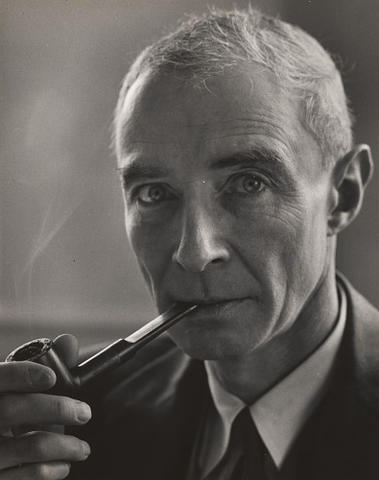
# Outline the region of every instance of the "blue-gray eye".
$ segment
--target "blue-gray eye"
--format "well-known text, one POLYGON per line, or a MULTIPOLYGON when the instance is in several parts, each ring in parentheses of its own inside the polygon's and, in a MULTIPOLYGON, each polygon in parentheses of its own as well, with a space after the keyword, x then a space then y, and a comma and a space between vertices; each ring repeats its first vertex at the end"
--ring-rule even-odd
POLYGON ((264 190, 266 185, 263 179, 256 175, 252 174, 240 174, 235 176, 228 182, 227 191, 229 193, 234 193, 234 192, 247 194, 251 194, 258 193, 264 190))
POLYGON ((249 193, 259 192, 263 190, 265 185, 261 179, 253 175, 246 175, 244 179, 242 181, 243 187, 246 192, 249 193))
POLYGON ((162 185, 156 184, 147 185, 143 186, 138 189, 137 198, 141 203, 151 205, 156 204, 162 201, 167 199, 169 196, 167 189, 162 185))

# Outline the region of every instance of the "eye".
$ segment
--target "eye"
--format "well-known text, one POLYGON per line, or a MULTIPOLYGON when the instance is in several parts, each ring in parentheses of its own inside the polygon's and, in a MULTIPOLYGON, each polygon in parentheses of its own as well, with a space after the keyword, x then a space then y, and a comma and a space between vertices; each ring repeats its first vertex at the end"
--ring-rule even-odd
POLYGON ((165 185, 157 184, 150 184, 139 187, 135 195, 135 197, 139 203, 143 205, 150 206, 156 205, 162 202, 173 198, 173 195, 168 189, 165 185))
POLYGON ((265 189, 266 185, 266 181, 259 176, 249 173, 247 174, 239 174, 231 178, 227 185, 226 190, 227 193, 256 194, 261 192, 265 189))

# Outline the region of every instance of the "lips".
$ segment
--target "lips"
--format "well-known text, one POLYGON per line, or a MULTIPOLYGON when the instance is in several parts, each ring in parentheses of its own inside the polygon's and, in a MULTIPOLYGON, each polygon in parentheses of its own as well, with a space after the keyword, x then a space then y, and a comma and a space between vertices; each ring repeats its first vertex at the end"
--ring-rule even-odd
POLYGON ((246 296, 242 298, 238 298, 226 299, 224 298, 200 299, 193 298, 189 299, 177 301, 175 302, 180 303, 190 303, 197 304, 198 306, 194 313, 189 314, 192 318, 193 316, 212 315, 219 315, 224 312, 228 310, 232 309, 248 299, 246 296))
POLYGON ((198 307, 204 307, 214 305, 220 305, 232 302, 243 300, 245 298, 219 298, 205 299, 191 298, 189 299, 176 299, 175 302, 181 304, 181 303, 186 304, 196 304, 200 306, 198 307))

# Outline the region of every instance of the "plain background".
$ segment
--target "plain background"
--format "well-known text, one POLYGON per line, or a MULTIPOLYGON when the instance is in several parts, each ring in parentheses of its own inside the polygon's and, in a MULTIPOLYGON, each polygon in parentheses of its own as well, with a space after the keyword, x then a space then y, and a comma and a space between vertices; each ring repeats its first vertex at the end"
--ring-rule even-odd
MULTIPOLYGON (((123 336, 153 316, 155 312, 124 234, 121 196, 114 158, 109 147, 112 116, 122 78, 131 62, 141 49, 172 29, 182 15, 206 11, 208 2, 193 0, 0 0, 0 230, 1 277, 0 290, 0 356, 30 338, 68 332, 76 333, 83 344, 123 336)), ((330 51, 339 55, 347 91, 356 115, 356 141, 370 143, 375 158, 379 148, 378 88, 379 82, 379 9, 375 0, 281 0, 250 2, 262 9, 299 25, 312 34, 330 51)), ((369 188, 361 215, 339 240, 338 267, 374 304, 379 305, 378 279, 379 261, 377 250, 379 235, 378 197, 379 175, 376 175, 369 188)), ((247 1, 219 1, 208 3, 219 7, 246 6, 247 1)))

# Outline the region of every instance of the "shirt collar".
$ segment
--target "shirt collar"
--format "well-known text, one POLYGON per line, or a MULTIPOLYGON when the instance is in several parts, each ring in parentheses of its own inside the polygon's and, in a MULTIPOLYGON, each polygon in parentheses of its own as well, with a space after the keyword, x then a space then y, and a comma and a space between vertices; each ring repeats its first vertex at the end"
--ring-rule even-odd
MULTIPOLYGON (((250 413, 265 444, 276 466, 280 468, 294 441, 307 420, 319 402, 327 387, 337 355, 342 338, 346 319, 346 299, 343 290, 339 287, 340 307, 336 325, 330 334, 317 350, 281 381, 249 407, 250 413)), ((226 391, 213 373, 207 360, 205 364, 211 394, 216 408, 215 415, 209 419, 211 428, 206 429, 204 443, 207 447, 207 455, 199 459, 204 468, 203 472, 207 473, 215 466, 225 453, 228 444, 232 422, 239 412, 245 405, 239 398, 226 391)))

